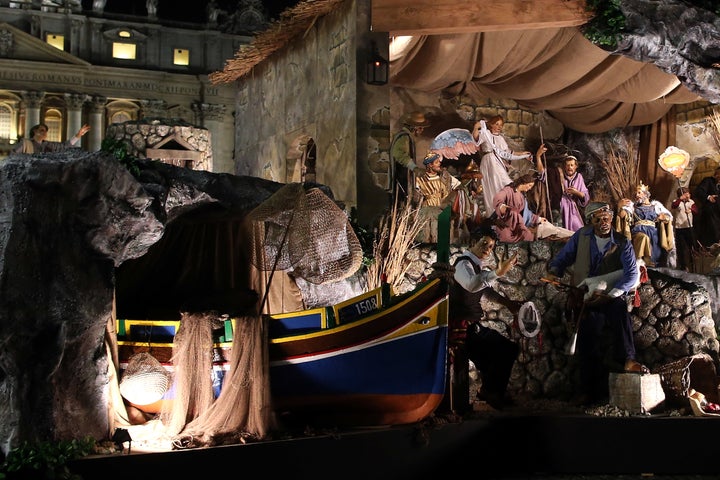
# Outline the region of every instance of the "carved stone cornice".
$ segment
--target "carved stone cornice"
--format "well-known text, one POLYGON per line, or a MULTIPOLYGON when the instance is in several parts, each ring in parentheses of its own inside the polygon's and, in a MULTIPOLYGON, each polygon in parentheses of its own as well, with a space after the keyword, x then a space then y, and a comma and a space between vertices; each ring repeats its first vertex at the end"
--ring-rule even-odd
POLYGON ((142 114, 144 118, 165 118, 167 111, 167 104, 165 100, 155 99, 151 100, 139 100, 142 108, 142 114))
POLYGON ((218 121, 223 122, 227 107, 223 104, 212 104, 199 102, 195 102, 191 105, 193 110, 197 116, 206 121, 218 121))

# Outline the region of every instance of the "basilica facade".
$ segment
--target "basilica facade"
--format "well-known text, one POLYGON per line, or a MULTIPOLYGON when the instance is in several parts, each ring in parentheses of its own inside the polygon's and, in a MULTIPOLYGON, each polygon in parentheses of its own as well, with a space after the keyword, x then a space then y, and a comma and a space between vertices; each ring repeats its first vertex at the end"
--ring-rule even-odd
MULTIPOLYGON (((152 125, 168 125, 171 129, 191 132, 169 146, 173 149, 202 149, 202 168, 218 172, 234 173, 234 116, 235 88, 231 85, 213 86, 207 75, 220 69, 241 45, 249 43, 251 31, 246 34, 238 33, 238 18, 253 26, 262 25, 264 19, 255 2, 240 2, 232 33, 218 25, 218 12, 209 9, 206 17, 195 22, 161 21, 151 7, 144 16, 113 14, 103 10, 105 2, 93 1, 91 10, 84 10, 80 1, 49 2, 38 0, 12 1, 0 0, 0 144, 0 159, 6 157, 35 124, 44 123, 49 127, 48 140, 64 141, 72 137, 82 125, 87 124, 92 128, 82 139, 81 149, 97 151, 113 125, 129 122, 152 125), (204 143, 187 139, 193 137, 210 139, 204 143), (199 137, 192 132, 205 131, 199 137)), ((152 143, 152 139, 144 138, 141 144, 149 147, 138 154, 150 158, 163 148, 152 143)))

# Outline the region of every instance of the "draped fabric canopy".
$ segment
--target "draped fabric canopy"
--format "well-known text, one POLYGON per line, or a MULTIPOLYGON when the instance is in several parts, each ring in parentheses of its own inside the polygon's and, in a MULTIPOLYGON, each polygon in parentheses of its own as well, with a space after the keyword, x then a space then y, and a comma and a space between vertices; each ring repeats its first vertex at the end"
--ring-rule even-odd
POLYGON ((652 64, 639 62, 623 56, 611 54, 588 41, 576 27, 505 31, 392 38, 390 48, 390 82, 394 86, 430 93, 466 94, 476 98, 488 97, 512 99, 527 108, 547 112, 568 127, 579 132, 600 133, 619 127, 649 125, 662 118, 674 104, 690 103, 702 99, 682 85, 677 77, 664 72, 652 64))

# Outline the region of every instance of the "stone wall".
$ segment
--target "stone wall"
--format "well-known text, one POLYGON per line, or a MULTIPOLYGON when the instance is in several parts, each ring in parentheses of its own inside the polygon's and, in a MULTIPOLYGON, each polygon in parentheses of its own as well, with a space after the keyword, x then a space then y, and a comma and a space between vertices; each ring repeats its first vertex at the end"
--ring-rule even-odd
MULTIPOLYGON (((498 244, 495 250, 495 261, 512 252, 518 251, 518 263, 506 276, 498 280, 496 289, 515 301, 533 302, 541 318, 540 332, 532 338, 524 337, 510 312, 500 305, 487 301, 483 306, 485 313, 484 323, 519 343, 521 352, 514 368, 509 388, 511 392, 523 392, 537 398, 567 399, 572 393, 578 374, 576 357, 565 354, 571 332, 564 314, 567 292, 539 280, 546 274, 546 265, 562 246, 559 242, 534 241, 515 244, 498 244)), ((717 369, 719 348, 716 323, 719 315, 715 293, 718 283, 716 278, 668 269, 648 269, 649 281, 639 287, 641 306, 632 308, 631 313, 638 360, 653 370, 684 357, 701 353, 709 353, 717 369)), ((432 272, 431 266, 436 260, 435 247, 419 246, 408 254, 409 267, 406 274, 406 281, 399 290, 404 291, 432 272)), ((461 252, 461 246, 452 246, 450 264, 461 252)), ((563 281, 569 283, 569 275, 563 281)))
POLYGON ((193 126, 181 121, 166 119, 146 119, 139 121, 131 121, 109 125, 106 130, 106 138, 124 141, 128 146, 130 155, 142 158, 147 158, 182 167, 188 166, 195 170, 211 170, 212 162, 212 154, 211 135, 207 129, 193 126))

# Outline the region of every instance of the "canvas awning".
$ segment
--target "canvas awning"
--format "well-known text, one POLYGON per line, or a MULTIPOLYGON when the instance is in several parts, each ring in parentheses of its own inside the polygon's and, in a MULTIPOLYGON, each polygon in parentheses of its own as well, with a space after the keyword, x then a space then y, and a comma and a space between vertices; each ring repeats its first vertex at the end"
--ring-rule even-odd
POLYGON ((390 83, 395 86, 431 93, 445 92, 452 95, 463 93, 478 98, 494 97, 512 99, 527 108, 548 113, 573 130, 588 133, 601 133, 617 127, 648 125, 663 117, 674 104, 689 103, 703 99, 687 89, 676 76, 664 72, 652 64, 639 62, 620 55, 613 55, 589 42, 576 27, 525 29, 425 36, 396 36, 391 39, 390 54, 390 83))

